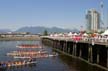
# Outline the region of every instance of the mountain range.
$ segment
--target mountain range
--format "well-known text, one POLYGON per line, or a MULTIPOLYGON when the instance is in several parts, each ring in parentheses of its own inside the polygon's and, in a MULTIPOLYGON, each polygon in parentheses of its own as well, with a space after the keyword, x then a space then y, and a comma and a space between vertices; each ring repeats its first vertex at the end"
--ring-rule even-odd
POLYGON ((4 33, 11 32, 11 30, 9 29, 0 29, 0 33, 4 33))
MULTIPOLYGON (((33 34, 40 34, 38 33, 42 34, 46 29, 48 32, 49 33, 51 33, 58 32, 56 33, 60 32, 64 32, 62 33, 67 32, 79 32, 77 31, 79 30, 75 29, 70 30, 72 29, 66 29, 55 27, 50 28, 46 27, 42 27, 39 26, 35 27, 24 27, 17 29, 19 30, 13 31, 16 32, 29 32, 33 34)), ((0 29, 0 33, 3 32, 1 33, 6 32, 11 32, 11 30, 5 29, 7 30, 3 29, 1 31, 0 29)))

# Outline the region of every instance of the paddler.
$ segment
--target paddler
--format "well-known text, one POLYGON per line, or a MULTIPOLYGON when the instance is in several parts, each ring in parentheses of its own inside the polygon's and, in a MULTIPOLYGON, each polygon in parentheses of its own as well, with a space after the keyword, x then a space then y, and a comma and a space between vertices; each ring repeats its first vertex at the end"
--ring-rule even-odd
POLYGON ((0 65, 2 67, 6 67, 6 64, 3 62, 1 62, 0 65))
POLYGON ((8 68, 9 67, 11 66, 10 61, 7 63, 8 68))
POLYGON ((0 68, 2 64, 0 61, 0 68))
POLYGON ((29 62, 32 62, 32 57, 30 57, 29 62))

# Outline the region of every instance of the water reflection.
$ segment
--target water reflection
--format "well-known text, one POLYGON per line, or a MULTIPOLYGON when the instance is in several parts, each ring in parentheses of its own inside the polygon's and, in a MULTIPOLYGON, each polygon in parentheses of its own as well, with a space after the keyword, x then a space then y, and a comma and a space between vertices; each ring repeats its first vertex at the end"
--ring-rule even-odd
POLYGON ((60 56, 59 56, 63 63, 64 61, 64 64, 67 64, 70 70, 73 71, 106 71, 102 69, 94 66, 92 66, 88 64, 83 61, 80 60, 76 58, 72 58, 72 57, 61 54, 60 56))

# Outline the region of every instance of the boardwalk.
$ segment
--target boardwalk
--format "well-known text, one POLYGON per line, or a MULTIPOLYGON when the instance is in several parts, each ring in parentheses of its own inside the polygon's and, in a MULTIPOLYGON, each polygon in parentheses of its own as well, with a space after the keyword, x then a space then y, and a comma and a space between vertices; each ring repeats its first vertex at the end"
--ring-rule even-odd
POLYGON ((94 44, 98 44, 98 45, 105 45, 106 47, 108 46, 108 42, 107 39, 103 39, 102 41, 101 39, 99 40, 99 39, 96 40, 96 39, 93 39, 93 38, 86 38, 86 39, 79 40, 80 41, 74 40, 71 37, 50 37, 50 36, 42 36, 41 38, 49 38, 49 39, 53 39, 53 40, 59 40, 59 41, 72 41, 72 42, 77 42, 78 43, 78 42, 81 42, 81 43, 88 43, 88 44, 92 44, 93 42, 94 44), (101 41, 100 40, 101 40, 101 41))

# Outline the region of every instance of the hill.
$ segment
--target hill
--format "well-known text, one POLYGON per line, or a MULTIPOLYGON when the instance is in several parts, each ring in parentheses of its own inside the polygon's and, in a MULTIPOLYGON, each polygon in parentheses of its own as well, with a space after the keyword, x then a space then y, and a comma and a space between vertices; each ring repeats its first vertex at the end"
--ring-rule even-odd
POLYGON ((56 33, 60 32, 64 32, 62 33, 67 32, 78 32, 78 30, 77 29, 69 30, 71 29, 66 29, 55 27, 49 28, 45 27, 41 27, 40 26, 36 27, 23 27, 15 31, 16 32, 29 32, 33 34, 37 34, 40 33, 41 34, 46 30, 50 33, 58 32, 56 33))

